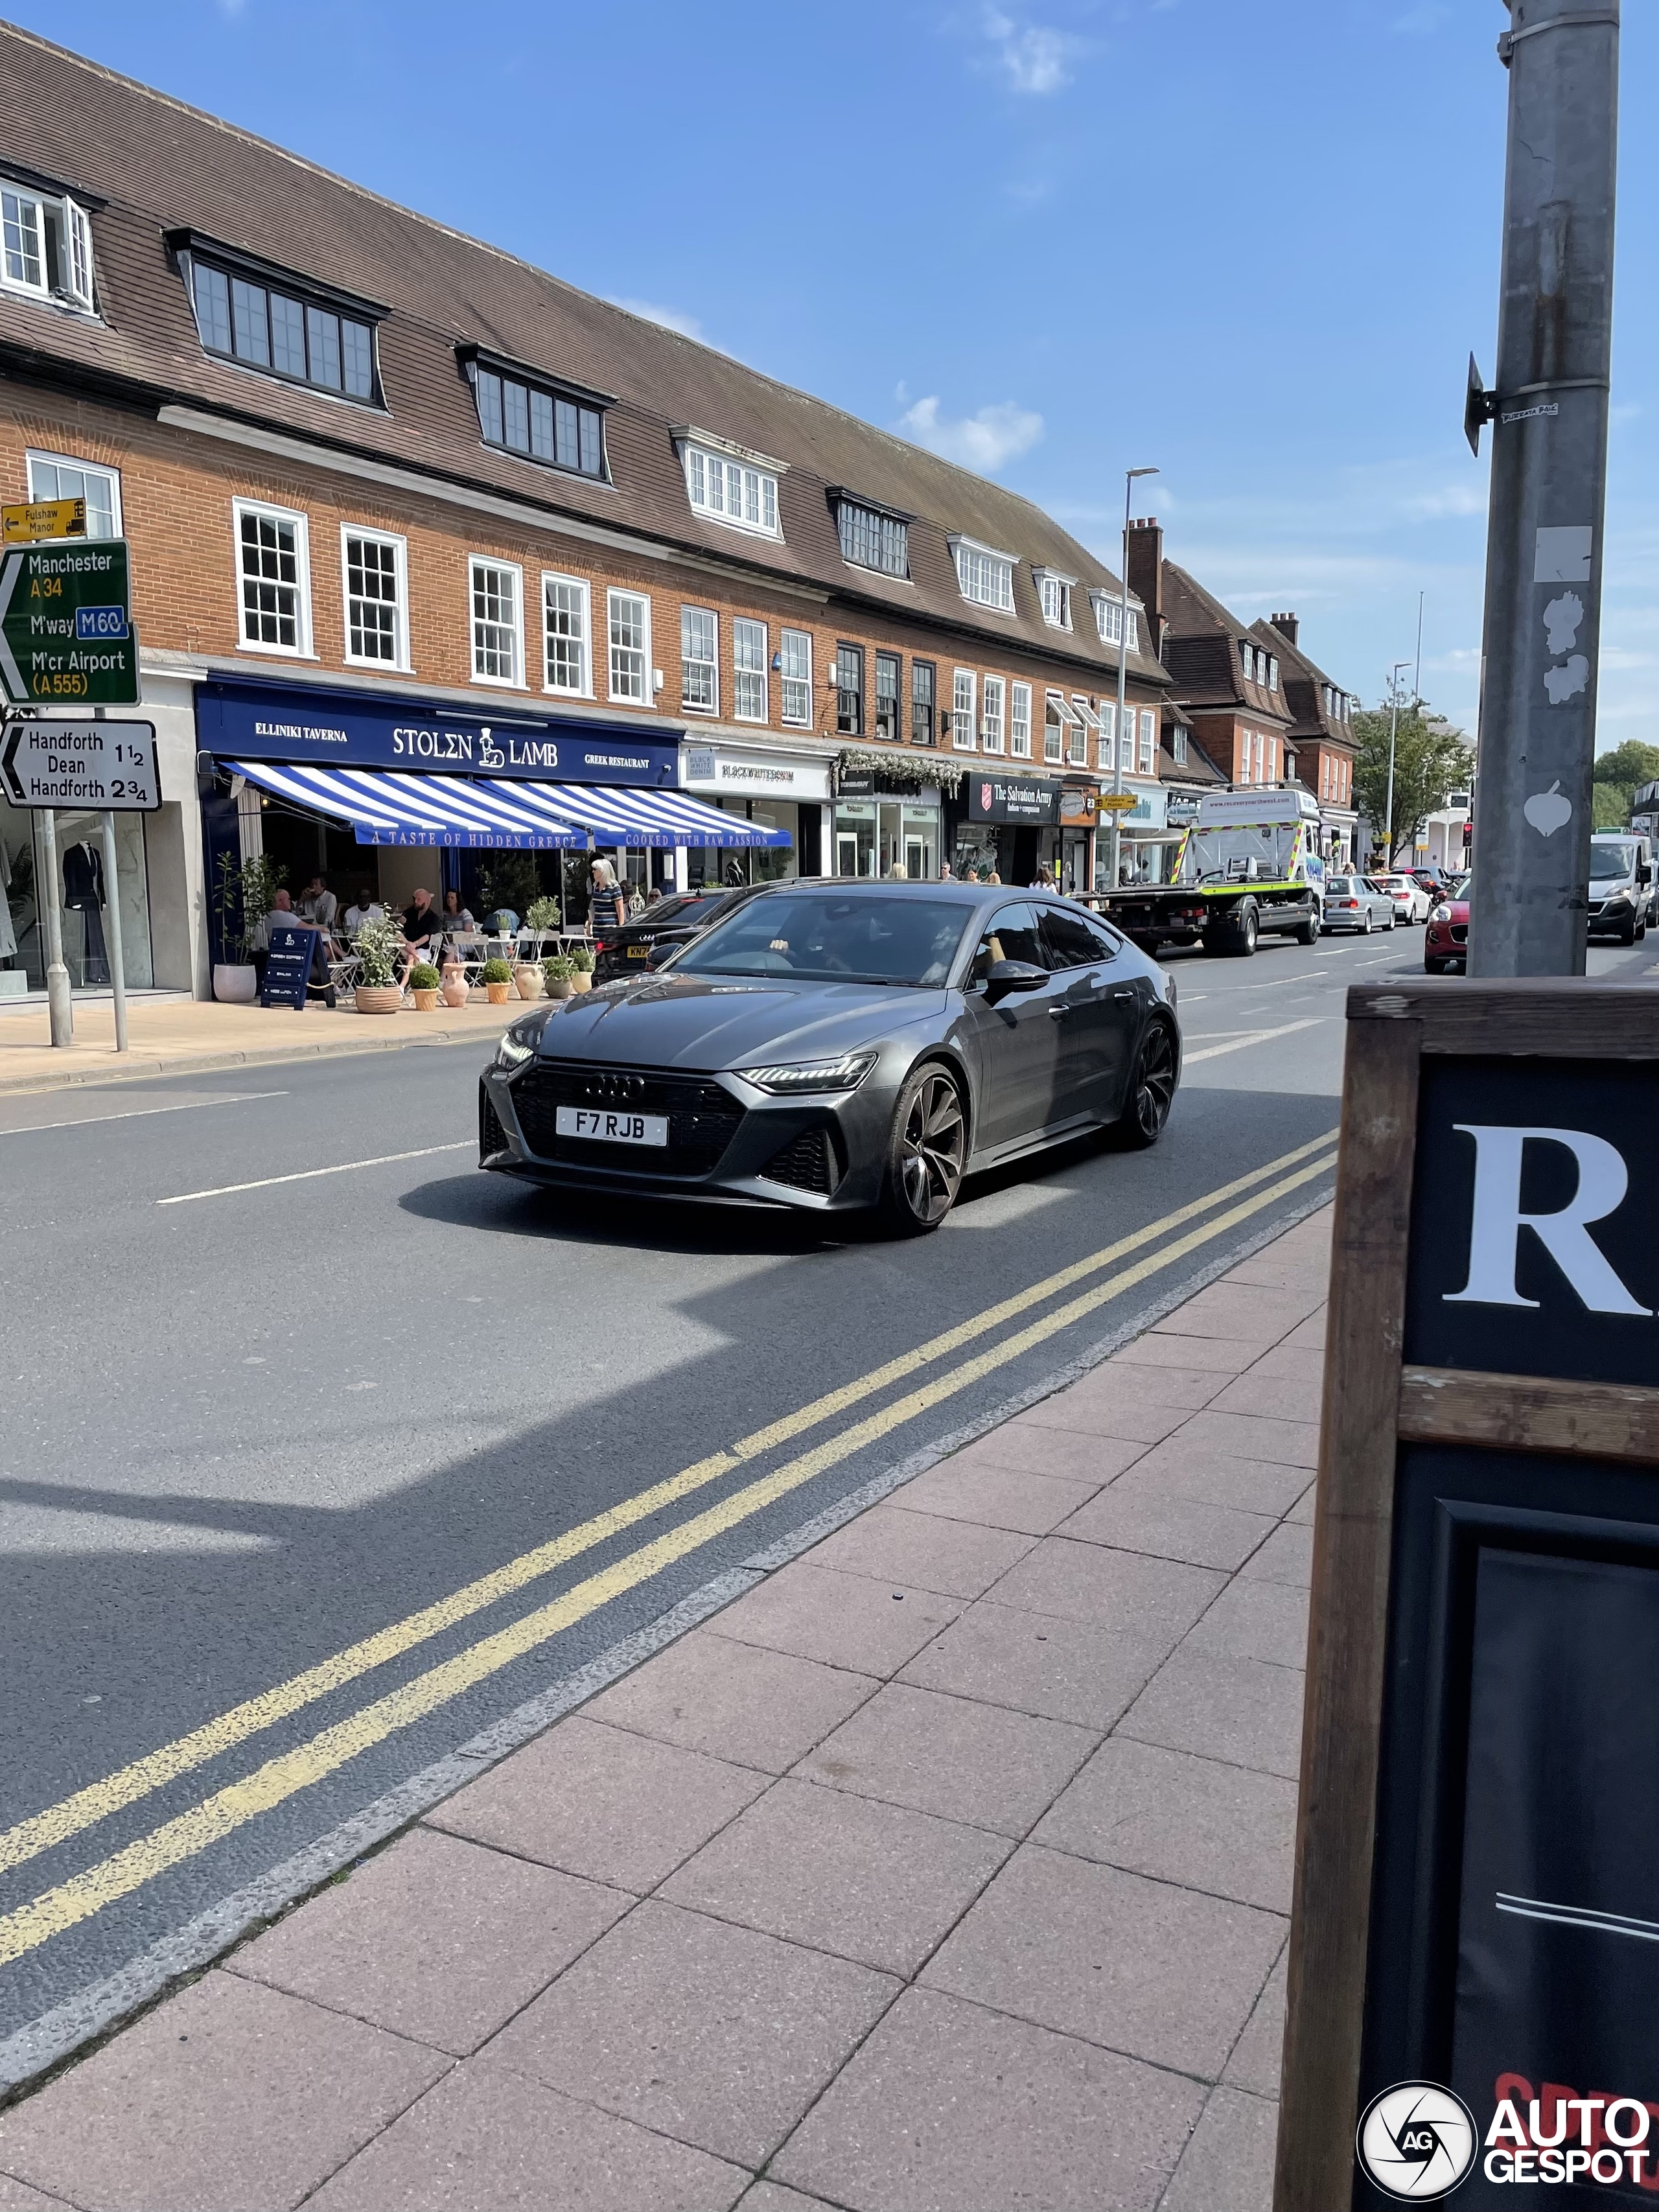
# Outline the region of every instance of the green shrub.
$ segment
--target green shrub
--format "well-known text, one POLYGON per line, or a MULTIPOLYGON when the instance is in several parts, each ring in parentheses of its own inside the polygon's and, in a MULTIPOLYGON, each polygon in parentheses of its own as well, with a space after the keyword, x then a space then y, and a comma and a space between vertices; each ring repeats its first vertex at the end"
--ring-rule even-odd
POLYGON ((590 946, 578 945, 570 956, 574 972, 590 974, 594 971, 596 962, 594 954, 590 946))
POLYGON ((551 896, 544 896, 531 902, 525 916, 527 927, 538 933, 556 931, 560 926, 561 912, 558 902, 551 896))
POLYGON ((395 982, 398 964, 405 947, 400 924, 388 916, 363 923, 354 945, 361 964, 359 980, 369 988, 386 988, 395 982))
POLYGON ((422 990, 437 989, 441 981, 438 969, 428 963, 422 962, 415 964, 410 969, 408 980, 410 989, 422 990))
POLYGON ((568 980, 576 971, 576 963, 568 955, 556 954, 544 959, 542 963, 544 975, 549 983, 568 980))
POLYGON ((512 971, 506 959, 492 957, 483 964, 482 979, 486 985, 492 983, 501 984, 512 982, 512 971))

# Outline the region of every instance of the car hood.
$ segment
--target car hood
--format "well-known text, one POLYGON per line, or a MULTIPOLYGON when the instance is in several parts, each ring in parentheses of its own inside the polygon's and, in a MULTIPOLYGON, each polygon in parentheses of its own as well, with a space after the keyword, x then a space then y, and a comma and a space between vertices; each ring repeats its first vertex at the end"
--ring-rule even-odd
POLYGON ((546 1008, 536 1042, 542 1057, 711 1071, 750 1066, 761 1060, 829 1058, 878 1041, 896 1030, 943 1014, 948 994, 941 987, 897 987, 685 977, 667 974, 597 988, 546 1008))

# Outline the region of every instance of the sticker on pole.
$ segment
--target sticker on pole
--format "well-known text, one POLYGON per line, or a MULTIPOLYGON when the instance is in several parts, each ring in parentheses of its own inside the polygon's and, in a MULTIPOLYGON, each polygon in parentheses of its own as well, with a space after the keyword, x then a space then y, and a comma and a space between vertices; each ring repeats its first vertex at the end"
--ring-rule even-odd
POLYGON ((1473 2115, 1459 2096, 1440 2085, 1418 2081, 1396 2084, 1373 2100, 1364 2112, 1357 2133, 1357 2151, 1362 2170, 1377 2188, 1400 2201, 1429 2203, 1443 2197, 1462 2183, 1474 2165, 1480 2142, 1473 2115))
POLYGON ((9 723, 0 741, 0 787, 13 806, 40 810, 70 807, 106 811, 155 811, 161 805, 155 726, 145 721, 59 718, 9 723))

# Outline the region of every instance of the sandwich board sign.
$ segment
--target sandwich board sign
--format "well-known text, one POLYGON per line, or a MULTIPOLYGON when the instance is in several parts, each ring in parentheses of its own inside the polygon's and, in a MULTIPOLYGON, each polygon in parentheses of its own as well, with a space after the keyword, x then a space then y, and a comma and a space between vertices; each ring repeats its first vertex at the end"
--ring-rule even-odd
POLYGON ((1455 982, 1351 990, 1316 1530, 1306 1713, 1275 2212, 1331 2212, 1449 2199, 1460 2211, 1510 2203, 1517 2183, 1540 2205, 1650 2204, 1659 2191, 1659 995, 1571 981, 1455 982))
POLYGON ((307 988, 321 933, 317 928, 300 924, 280 924, 271 927, 260 1003, 266 1007, 286 1006, 302 1012, 306 1005, 307 988))
POLYGON ((13 704, 137 704, 140 697, 137 641, 131 621, 128 546, 123 539, 103 539, 11 545, 0 556, 0 688, 13 704))

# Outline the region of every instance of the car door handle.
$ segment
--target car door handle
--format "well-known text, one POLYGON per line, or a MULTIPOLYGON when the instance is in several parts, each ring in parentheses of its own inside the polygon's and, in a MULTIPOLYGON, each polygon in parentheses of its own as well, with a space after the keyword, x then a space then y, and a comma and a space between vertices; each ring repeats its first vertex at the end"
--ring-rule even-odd
POLYGON ((1131 987, 1114 990, 1112 996, 1115 1000, 1132 1000, 1136 995, 1134 989, 1131 987))
POLYGON ((1069 1006, 1062 1004, 1050 1006, 1048 1010, 1049 1018, 1058 1021, 1067 1018, 1071 1010, 1069 1006))

